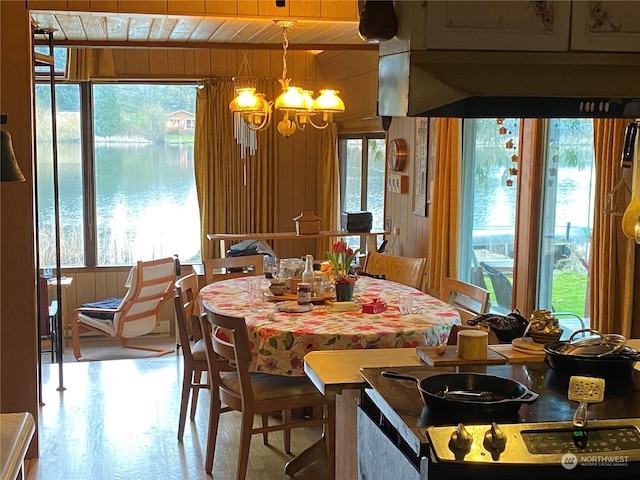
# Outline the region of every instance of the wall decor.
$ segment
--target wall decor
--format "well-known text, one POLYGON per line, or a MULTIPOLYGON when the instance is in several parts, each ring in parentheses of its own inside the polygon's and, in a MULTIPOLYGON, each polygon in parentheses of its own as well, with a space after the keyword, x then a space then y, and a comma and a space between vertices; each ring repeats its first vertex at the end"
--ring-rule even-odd
POLYGON ((427 216, 427 191, 428 179, 427 174, 428 156, 429 134, 429 118, 418 118, 415 123, 415 136, 414 141, 415 145, 414 164, 414 197, 413 214, 420 216, 427 216))
POLYGON ((387 164, 390 170, 394 172, 398 172, 404 170, 406 163, 407 152, 407 148, 406 141, 401 138, 396 138, 398 139, 391 140, 387 152, 387 164))

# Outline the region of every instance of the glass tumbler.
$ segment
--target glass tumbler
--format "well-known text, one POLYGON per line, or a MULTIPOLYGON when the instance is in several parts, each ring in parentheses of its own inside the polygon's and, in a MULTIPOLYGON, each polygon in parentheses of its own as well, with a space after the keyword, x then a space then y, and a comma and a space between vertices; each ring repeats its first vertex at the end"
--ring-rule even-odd
POLYGON ((262 278, 259 276, 248 276, 247 279, 247 292, 251 293, 252 291, 257 289, 262 290, 262 278))
POLYGON ((265 309, 264 291, 261 289, 253 289, 250 293, 250 310, 253 312, 261 312, 265 309))
POLYGON ((401 315, 405 315, 413 313, 413 297, 409 295, 401 295, 398 302, 399 306, 399 311, 401 315))

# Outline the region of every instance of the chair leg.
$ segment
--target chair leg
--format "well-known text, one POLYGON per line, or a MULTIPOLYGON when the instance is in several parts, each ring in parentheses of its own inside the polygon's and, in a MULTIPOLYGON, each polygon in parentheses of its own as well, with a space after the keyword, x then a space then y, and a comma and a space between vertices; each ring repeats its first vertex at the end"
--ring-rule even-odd
MULTIPOLYGON (((192 386, 191 404, 190 419, 193 421, 195 418, 196 411, 200 388, 199 386, 192 386)), ((193 385, 199 384, 201 383, 202 371, 196 369, 193 373, 193 385)))
POLYGON ((189 395, 191 390, 191 377, 192 373, 190 367, 189 369, 185 364, 184 369, 182 385, 181 400, 179 418, 178 435, 177 437, 179 441, 182 441, 186 420, 186 413, 189 399, 189 395))
POLYGON ((324 426, 325 430, 327 460, 330 468, 329 474, 330 474, 329 478, 335 478, 335 458, 336 454, 335 449, 335 439, 336 431, 335 427, 336 417, 336 408, 335 401, 331 401, 326 404, 325 409, 326 422, 324 426))
POLYGON ((78 323, 79 321, 77 315, 72 316, 72 345, 74 356, 77 360, 82 360, 82 356, 80 346, 80 342, 79 338, 80 332, 80 327, 78 323))
POLYGON ((209 415, 209 426, 208 430, 205 463, 205 472, 211 474, 213 467, 219 420, 221 409, 221 404, 217 390, 217 389, 211 387, 211 397, 209 415))
MULTIPOLYGON (((264 413, 263 413, 261 417, 262 417, 262 426, 264 427, 268 426, 268 414, 264 413)), ((268 432, 264 430, 263 435, 263 445, 268 445, 268 432)))
MULTIPOLYGON (((291 429, 287 428, 283 430, 283 434, 284 448, 285 453, 291 454, 291 429)), ((282 410, 282 424, 289 423, 291 419, 291 410, 282 410)))
POLYGON ((240 439, 238 461, 236 479, 239 480, 245 480, 247 469, 249 454, 253 425, 253 419, 254 415, 252 411, 243 410, 242 413, 240 439))

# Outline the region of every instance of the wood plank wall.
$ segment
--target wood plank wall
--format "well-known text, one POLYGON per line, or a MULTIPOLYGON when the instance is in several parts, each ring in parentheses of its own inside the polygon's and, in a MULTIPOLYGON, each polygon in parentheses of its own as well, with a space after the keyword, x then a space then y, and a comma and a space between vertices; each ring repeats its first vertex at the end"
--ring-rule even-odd
MULTIPOLYGON (((416 142, 416 124, 419 119, 409 118, 393 118, 387 134, 387 141, 399 138, 405 139, 408 146, 407 160, 405 169, 400 173, 409 177, 409 187, 407 193, 398 194, 386 191, 385 202, 385 216, 391 218, 391 227, 400 227, 400 233, 398 237, 393 236, 389 239, 390 253, 396 255, 412 257, 428 257, 428 248, 430 225, 429 209, 426 217, 413 214, 414 209, 415 165, 414 146, 416 142)), ((434 171, 433 158, 431 158, 428 167, 428 177, 434 171)))

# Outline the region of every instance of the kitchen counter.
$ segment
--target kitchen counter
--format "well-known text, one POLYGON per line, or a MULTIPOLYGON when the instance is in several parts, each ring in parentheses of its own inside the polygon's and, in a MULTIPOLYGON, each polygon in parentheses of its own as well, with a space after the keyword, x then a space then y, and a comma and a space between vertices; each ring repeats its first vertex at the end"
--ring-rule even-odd
MULTIPOLYGON (((304 371, 318 389, 331 401, 335 402, 336 412, 336 450, 342 453, 336 457, 336 480, 357 478, 356 431, 356 407, 360 399, 361 390, 368 386, 361 373, 360 368, 391 367, 414 367, 427 369, 431 368, 419 359, 414 348, 399 348, 395 349, 377 349, 330 351, 313 351, 304 356, 304 371)), ((544 356, 529 355, 513 351, 510 345, 493 345, 489 347, 506 357, 508 364, 521 364, 530 363, 538 366, 531 366, 534 370, 545 369, 544 356)), ((417 396, 416 386, 406 382, 402 382, 413 396, 417 396)), ((627 341, 629 346, 640 350, 640 338, 627 341)), ((640 371, 640 361, 635 368, 640 371)))

